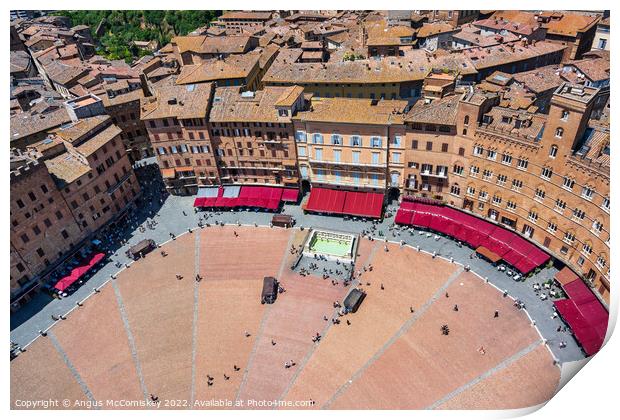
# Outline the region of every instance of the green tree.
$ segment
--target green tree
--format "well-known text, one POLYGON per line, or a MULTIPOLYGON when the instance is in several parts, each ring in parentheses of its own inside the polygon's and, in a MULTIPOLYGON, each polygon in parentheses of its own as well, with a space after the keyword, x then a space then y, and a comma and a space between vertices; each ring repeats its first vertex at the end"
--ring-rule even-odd
POLYGON ((210 10, 204 11, 197 10, 167 11, 148 10, 144 11, 136 10, 78 10, 76 11, 59 11, 54 14, 70 18, 72 25, 86 25, 90 26, 93 38, 97 44, 97 53, 111 59, 124 59, 128 62, 135 58, 146 54, 138 49, 129 47, 133 41, 156 41, 162 46, 168 43, 174 35, 185 35, 199 27, 203 26, 216 19, 223 12, 210 10), (96 35, 95 31, 100 23, 102 23, 101 37, 96 35))

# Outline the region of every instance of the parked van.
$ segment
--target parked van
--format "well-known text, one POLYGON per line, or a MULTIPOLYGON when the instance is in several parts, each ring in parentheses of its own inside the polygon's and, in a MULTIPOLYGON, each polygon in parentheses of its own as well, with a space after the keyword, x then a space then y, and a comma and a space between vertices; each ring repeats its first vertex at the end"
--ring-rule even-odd
POLYGON ((261 299, 261 305, 266 303, 270 304, 274 303, 277 297, 278 289, 278 284, 277 280, 273 277, 264 277, 263 284, 261 299))

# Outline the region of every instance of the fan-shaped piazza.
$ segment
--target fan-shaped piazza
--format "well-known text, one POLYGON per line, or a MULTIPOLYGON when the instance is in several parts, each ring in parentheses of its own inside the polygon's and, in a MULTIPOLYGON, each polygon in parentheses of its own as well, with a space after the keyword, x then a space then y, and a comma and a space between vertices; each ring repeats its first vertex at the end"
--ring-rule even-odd
POLYGON ((227 226, 209 228, 182 235, 162 246, 166 256, 156 251, 131 265, 50 330, 11 363, 11 399, 14 408, 16 400, 68 399, 115 409, 113 401, 150 402, 156 397, 159 408, 226 408, 220 404, 233 404, 230 408, 435 409, 509 409, 541 404, 553 396, 561 373, 525 311, 515 308, 511 299, 462 266, 407 247, 362 239, 358 246, 357 269, 372 265, 372 270, 362 271, 359 285, 368 295, 357 312, 345 315, 339 324, 333 323, 335 301, 342 302, 350 288, 315 275, 302 276, 290 268, 297 256, 290 249, 303 243, 306 232, 296 229, 227 226), (260 303, 263 276, 276 276, 285 290, 272 305, 260 303), (442 334, 441 325, 449 325, 449 335, 442 334), (311 340, 317 333, 322 337, 318 342, 311 340))

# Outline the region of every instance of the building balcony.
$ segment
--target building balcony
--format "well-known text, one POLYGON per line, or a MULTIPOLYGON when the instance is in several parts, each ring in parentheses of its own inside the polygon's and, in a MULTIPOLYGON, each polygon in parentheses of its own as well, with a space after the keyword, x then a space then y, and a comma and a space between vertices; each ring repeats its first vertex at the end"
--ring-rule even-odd
POLYGON ((422 176, 438 178, 445 179, 449 178, 448 177, 447 173, 445 172, 434 173, 429 171, 420 171, 420 175, 422 176))

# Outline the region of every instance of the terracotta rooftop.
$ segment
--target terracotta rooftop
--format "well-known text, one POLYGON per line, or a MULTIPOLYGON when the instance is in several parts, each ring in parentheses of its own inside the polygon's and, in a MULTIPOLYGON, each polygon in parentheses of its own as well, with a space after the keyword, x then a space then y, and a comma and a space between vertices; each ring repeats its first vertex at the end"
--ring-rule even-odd
POLYGON ((215 58, 206 60, 199 64, 187 65, 183 66, 177 80, 177 84, 182 84, 207 82, 230 79, 246 79, 258 65, 261 54, 258 50, 241 55, 232 55, 222 59, 215 58))
POLYGON ((525 36, 529 36, 541 27, 540 25, 535 23, 527 23, 515 21, 503 18, 491 18, 479 20, 472 23, 475 27, 488 28, 499 31, 506 31, 511 33, 525 36))
POLYGON ((434 23, 424 23, 421 28, 418 29, 417 36, 419 38, 425 38, 443 33, 452 32, 457 30, 450 24, 442 22, 436 22, 434 23))
POLYGON ((109 126, 111 119, 111 117, 107 115, 100 115, 92 117, 84 118, 61 127, 52 131, 54 135, 72 144, 78 144, 86 138, 88 138, 88 135, 98 128, 104 126, 109 126))
POLYGON ((26 137, 38 133, 45 131, 71 121, 69 115, 64 107, 60 107, 46 112, 39 112, 35 113, 30 111, 11 116, 10 121, 11 141, 26 137))
POLYGON ((592 81, 597 82, 610 79, 610 63, 609 59, 598 58, 600 59, 584 59, 575 61, 571 61, 568 65, 573 66, 578 69, 580 73, 584 74, 586 77, 592 81))
POLYGON ((91 169, 89 165, 74 155, 67 152, 56 157, 45 161, 45 163, 51 175, 57 178, 61 183, 68 184, 87 174, 91 169))
POLYGON ((275 44, 270 44, 263 48, 259 56, 259 65, 261 69, 266 68, 268 64, 273 57, 277 57, 281 49, 275 44))
POLYGON ((537 109, 534 105, 537 98, 535 94, 529 91, 525 87, 515 84, 504 89, 500 94, 500 99, 499 106, 512 109, 518 109, 527 110, 536 113, 537 109))
POLYGON ((419 100, 409 111, 405 117, 405 121, 410 122, 415 122, 446 125, 456 125, 457 107, 460 97, 460 95, 448 95, 443 98, 434 100, 428 104, 423 100, 419 100))
POLYGON ((246 51, 249 47, 251 37, 247 36, 177 36, 172 39, 172 46, 176 45, 181 54, 188 51, 196 53, 209 54, 240 54, 246 51))
POLYGON ((30 66, 30 57, 28 53, 24 51, 10 51, 10 73, 18 72, 22 72, 27 71, 30 66))
POLYGON ((304 60, 321 60, 323 57, 323 52, 321 51, 304 51, 302 54, 301 59, 304 60))
POLYGON ((57 148, 61 150, 66 150, 65 143, 59 138, 55 136, 49 136, 41 141, 34 144, 30 146, 28 146, 28 150, 36 150, 44 156, 46 155, 48 150, 51 150, 57 148))
POLYGON ((89 156, 98 150, 113 139, 121 134, 122 130, 117 126, 112 124, 107 127, 82 143, 76 149, 85 156, 89 156))
POLYGON ((599 17, 595 16, 590 16, 579 14, 564 14, 560 20, 552 20, 546 24, 547 32, 549 34, 576 37, 579 32, 584 32, 598 23, 599 17))
POLYGON ((300 13, 295 13, 285 18, 286 21, 310 20, 327 20, 330 18, 320 13, 316 13, 305 11, 300 13))
POLYGON ((608 130, 603 130, 595 129, 588 141, 587 147, 588 147, 585 158, 601 165, 609 167, 610 163, 610 134, 608 130))
POLYGON ((59 61, 53 61, 45 66, 45 69, 48 76, 51 80, 62 85, 65 85, 78 79, 88 73, 88 69, 84 67, 80 66, 78 67, 66 64, 64 64, 59 61))
POLYGON ((483 128, 503 134, 522 137, 530 141, 538 141, 546 122, 546 116, 542 114, 533 113, 525 111, 499 107, 493 107, 484 117, 490 118, 488 123, 483 123, 483 128))
POLYGON ((300 95, 302 95, 304 91, 303 87, 294 85, 296 86, 291 86, 282 93, 275 103, 275 106, 290 107, 296 102, 300 95))
POLYGON ((328 35, 326 38, 330 41, 334 42, 335 43, 342 43, 347 40, 352 36, 349 32, 345 31, 346 32, 341 32, 334 34, 328 35))
POLYGON ((495 71, 485 79, 487 81, 496 85, 503 86, 505 86, 509 84, 512 80, 513 79, 513 75, 499 71, 495 71))
POLYGON ((398 26, 387 26, 384 24, 375 24, 367 27, 367 46, 407 45, 412 43, 412 38, 415 34, 415 30, 410 27, 400 25, 398 26), (401 38, 409 38, 409 42, 405 43, 401 42, 401 38))
POLYGON ((434 67, 446 67, 452 70, 458 70, 463 74, 476 74, 475 70, 466 56, 456 54, 431 56, 422 50, 413 50, 401 57, 387 57, 380 59, 365 59, 361 60, 320 63, 292 63, 282 61, 282 52, 263 78, 263 82, 314 83, 397 83, 408 81, 424 79, 430 69, 434 67))
POLYGON ((205 83, 185 85, 179 85, 175 84, 173 78, 168 78, 171 80, 165 80, 155 86, 155 96, 141 99, 141 119, 146 120, 175 117, 179 119, 196 118, 205 118, 208 113, 208 108, 211 98, 212 83, 205 83))
POLYGON ((137 100, 141 100, 144 96, 142 89, 136 89, 125 93, 115 94, 114 97, 110 97, 105 93, 101 93, 100 97, 105 108, 106 107, 110 107, 131 102, 137 100))
POLYGON ((460 32, 452 34, 452 37, 456 39, 465 41, 475 46, 487 47, 503 43, 517 41, 519 36, 509 32, 503 35, 489 35, 485 36, 481 35, 481 30, 470 24, 462 26, 460 32))
POLYGON ((530 71, 517 73, 512 76, 514 80, 522 84, 533 92, 538 93, 545 92, 553 89, 554 90, 562 84, 563 80, 561 76, 562 70, 558 65, 551 65, 538 68, 530 71))
POLYGON ((209 120, 213 122, 233 122, 237 121, 254 122, 291 122, 290 116, 284 117, 279 116, 275 106, 296 101, 293 96, 296 92, 299 96, 301 92, 297 86, 285 87, 268 86, 263 90, 254 92, 250 94, 242 94, 239 87, 224 87, 216 88, 213 97, 213 102, 210 113, 209 120))
POLYGON ((537 24, 536 14, 531 12, 516 10, 501 10, 496 12, 492 15, 491 19, 505 20, 522 24, 528 24, 533 26, 537 24))
POLYGON ((312 100, 312 106, 311 110, 298 113, 296 120, 312 122, 326 122, 356 124, 380 125, 393 124, 402 124, 404 115, 403 113, 408 103, 403 100, 380 100, 349 98, 322 98, 312 100))
POLYGON ((267 20, 271 19, 272 14, 271 12, 251 11, 233 11, 222 14, 219 18, 219 20, 233 20, 248 19, 267 20))
POLYGON ((561 51, 567 47, 557 43, 546 41, 541 41, 534 44, 524 46, 517 42, 498 45, 484 48, 481 47, 459 50, 462 55, 470 59, 478 70, 503 64, 507 64, 561 51))

